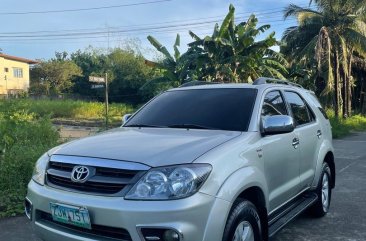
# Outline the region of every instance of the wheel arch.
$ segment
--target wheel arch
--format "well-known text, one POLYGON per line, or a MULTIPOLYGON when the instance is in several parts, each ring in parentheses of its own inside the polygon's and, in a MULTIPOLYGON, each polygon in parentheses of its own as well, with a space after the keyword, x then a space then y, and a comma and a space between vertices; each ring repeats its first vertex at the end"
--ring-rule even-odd
POLYGON ((217 193, 217 197, 224 199, 231 203, 230 210, 226 218, 227 219, 235 206, 239 202, 244 199, 250 201, 256 207, 261 220, 262 232, 265 241, 267 240, 268 234, 268 214, 267 210, 268 206, 268 199, 267 182, 265 178, 263 173, 258 167, 254 166, 247 166, 239 169, 228 177, 217 193))
POLYGON ((241 200, 247 200, 254 204, 254 205, 257 209, 258 213, 259 214, 262 228, 262 233, 264 240, 268 240, 268 214, 266 206, 266 201, 264 193, 262 189, 258 186, 253 186, 246 189, 239 194, 233 204, 234 208, 235 204, 241 200))

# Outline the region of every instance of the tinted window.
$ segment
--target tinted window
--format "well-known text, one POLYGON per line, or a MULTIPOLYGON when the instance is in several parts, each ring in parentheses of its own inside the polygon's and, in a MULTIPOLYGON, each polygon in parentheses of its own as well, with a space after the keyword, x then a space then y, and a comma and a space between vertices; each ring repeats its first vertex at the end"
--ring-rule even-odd
POLYGON ((329 117, 327 115, 326 111, 323 109, 321 104, 320 103, 320 102, 314 93, 310 93, 312 94, 310 95, 313 99, 315 103, 315 104, 318 108, 319 110, 323 115, 325 119, 329 119, 329 117))
POLYGON ((285 92, 285 97, 291 108, 296 125, 301 125, 306 124, 312 122, 313 119, 311 114, 307 106, 303 100, 297 93, 293 92, 285 92))
POLYGON ((267 93, 264 99, 264 102, 262 108, 262 116, 266 116, 283 115, 288 115, 284 101, 279 91, 273 91, 268 93, 267 93))
POLYGON ((214 129, 238 131, 247 131, 256 97, 257 91, 254 89, 241 89, 207 89, 185 90, 180 90, 165 92, 153 100, 132 118, 125 126, 148 125, 163 127, 176 127, 180 125, 195 125, 214 129))

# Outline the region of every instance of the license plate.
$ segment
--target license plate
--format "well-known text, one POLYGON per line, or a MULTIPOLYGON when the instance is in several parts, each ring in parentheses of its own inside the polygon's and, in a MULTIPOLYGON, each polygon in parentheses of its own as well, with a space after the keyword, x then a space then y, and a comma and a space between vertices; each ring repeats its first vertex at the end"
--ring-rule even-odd
POLYGON ((91 229, 91 225, 89 213, 87 209, 83 207, 78 207, 55 203, 50 203, 51 212, 53 220, 57 222, 61 222, 67 224, 73 225, 79 227, 90 229, 91 229))

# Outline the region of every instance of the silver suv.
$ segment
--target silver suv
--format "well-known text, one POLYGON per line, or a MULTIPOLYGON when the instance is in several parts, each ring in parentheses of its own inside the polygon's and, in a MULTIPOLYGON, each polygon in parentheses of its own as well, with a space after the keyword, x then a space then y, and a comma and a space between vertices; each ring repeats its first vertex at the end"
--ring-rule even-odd
POLYGON ((149 102, 133 115, 124 117, 125 122, 122 127, 94 136, 66 143, 47 152, 37 161, 32 179, 29 184, 25 205, 26 212, 40 238, 51 241, 97 240, 148 241, 266 241, 301 212, 308 208, 317 217, 324 216, 329 210, 331 191, 335 184, 335 168, 330 124, 324 111, 313 93, 290 82, 261 78, 251 84, 210 84, 176 88, 163 93, 149 102))

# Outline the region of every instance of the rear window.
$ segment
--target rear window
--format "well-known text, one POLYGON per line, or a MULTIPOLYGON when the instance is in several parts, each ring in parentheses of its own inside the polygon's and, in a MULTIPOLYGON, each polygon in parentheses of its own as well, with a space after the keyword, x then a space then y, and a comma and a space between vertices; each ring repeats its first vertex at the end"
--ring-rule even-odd
POLYGON ((140 125, 160 127, 171 127, 183 125, 192 126, 198 126, 207 127, 207 129, 213 129, 235 131, 247 131, 251 117, 257 93, 257 89, 231 88, 226 89, 195 89, 168 91, 155 98, 136 114, 125 126, 136 126, 140 125))
POLYGON ((315 104, 318 108, 320 112, 321 112, 325 119, 329 119, 329 118, 326 112, 323 108, 320 102, 315 94, 316 93, 310 93, 310 95, 312 98, 315 104))
POLYGON ((308 124, 314 120, 314 117, 311 112, 309 108, 302 98, 301 98, 299 94, 291 91, 285 91, 285 97, 291 108, 294 119, 297 126, 302 125, 308 124))

